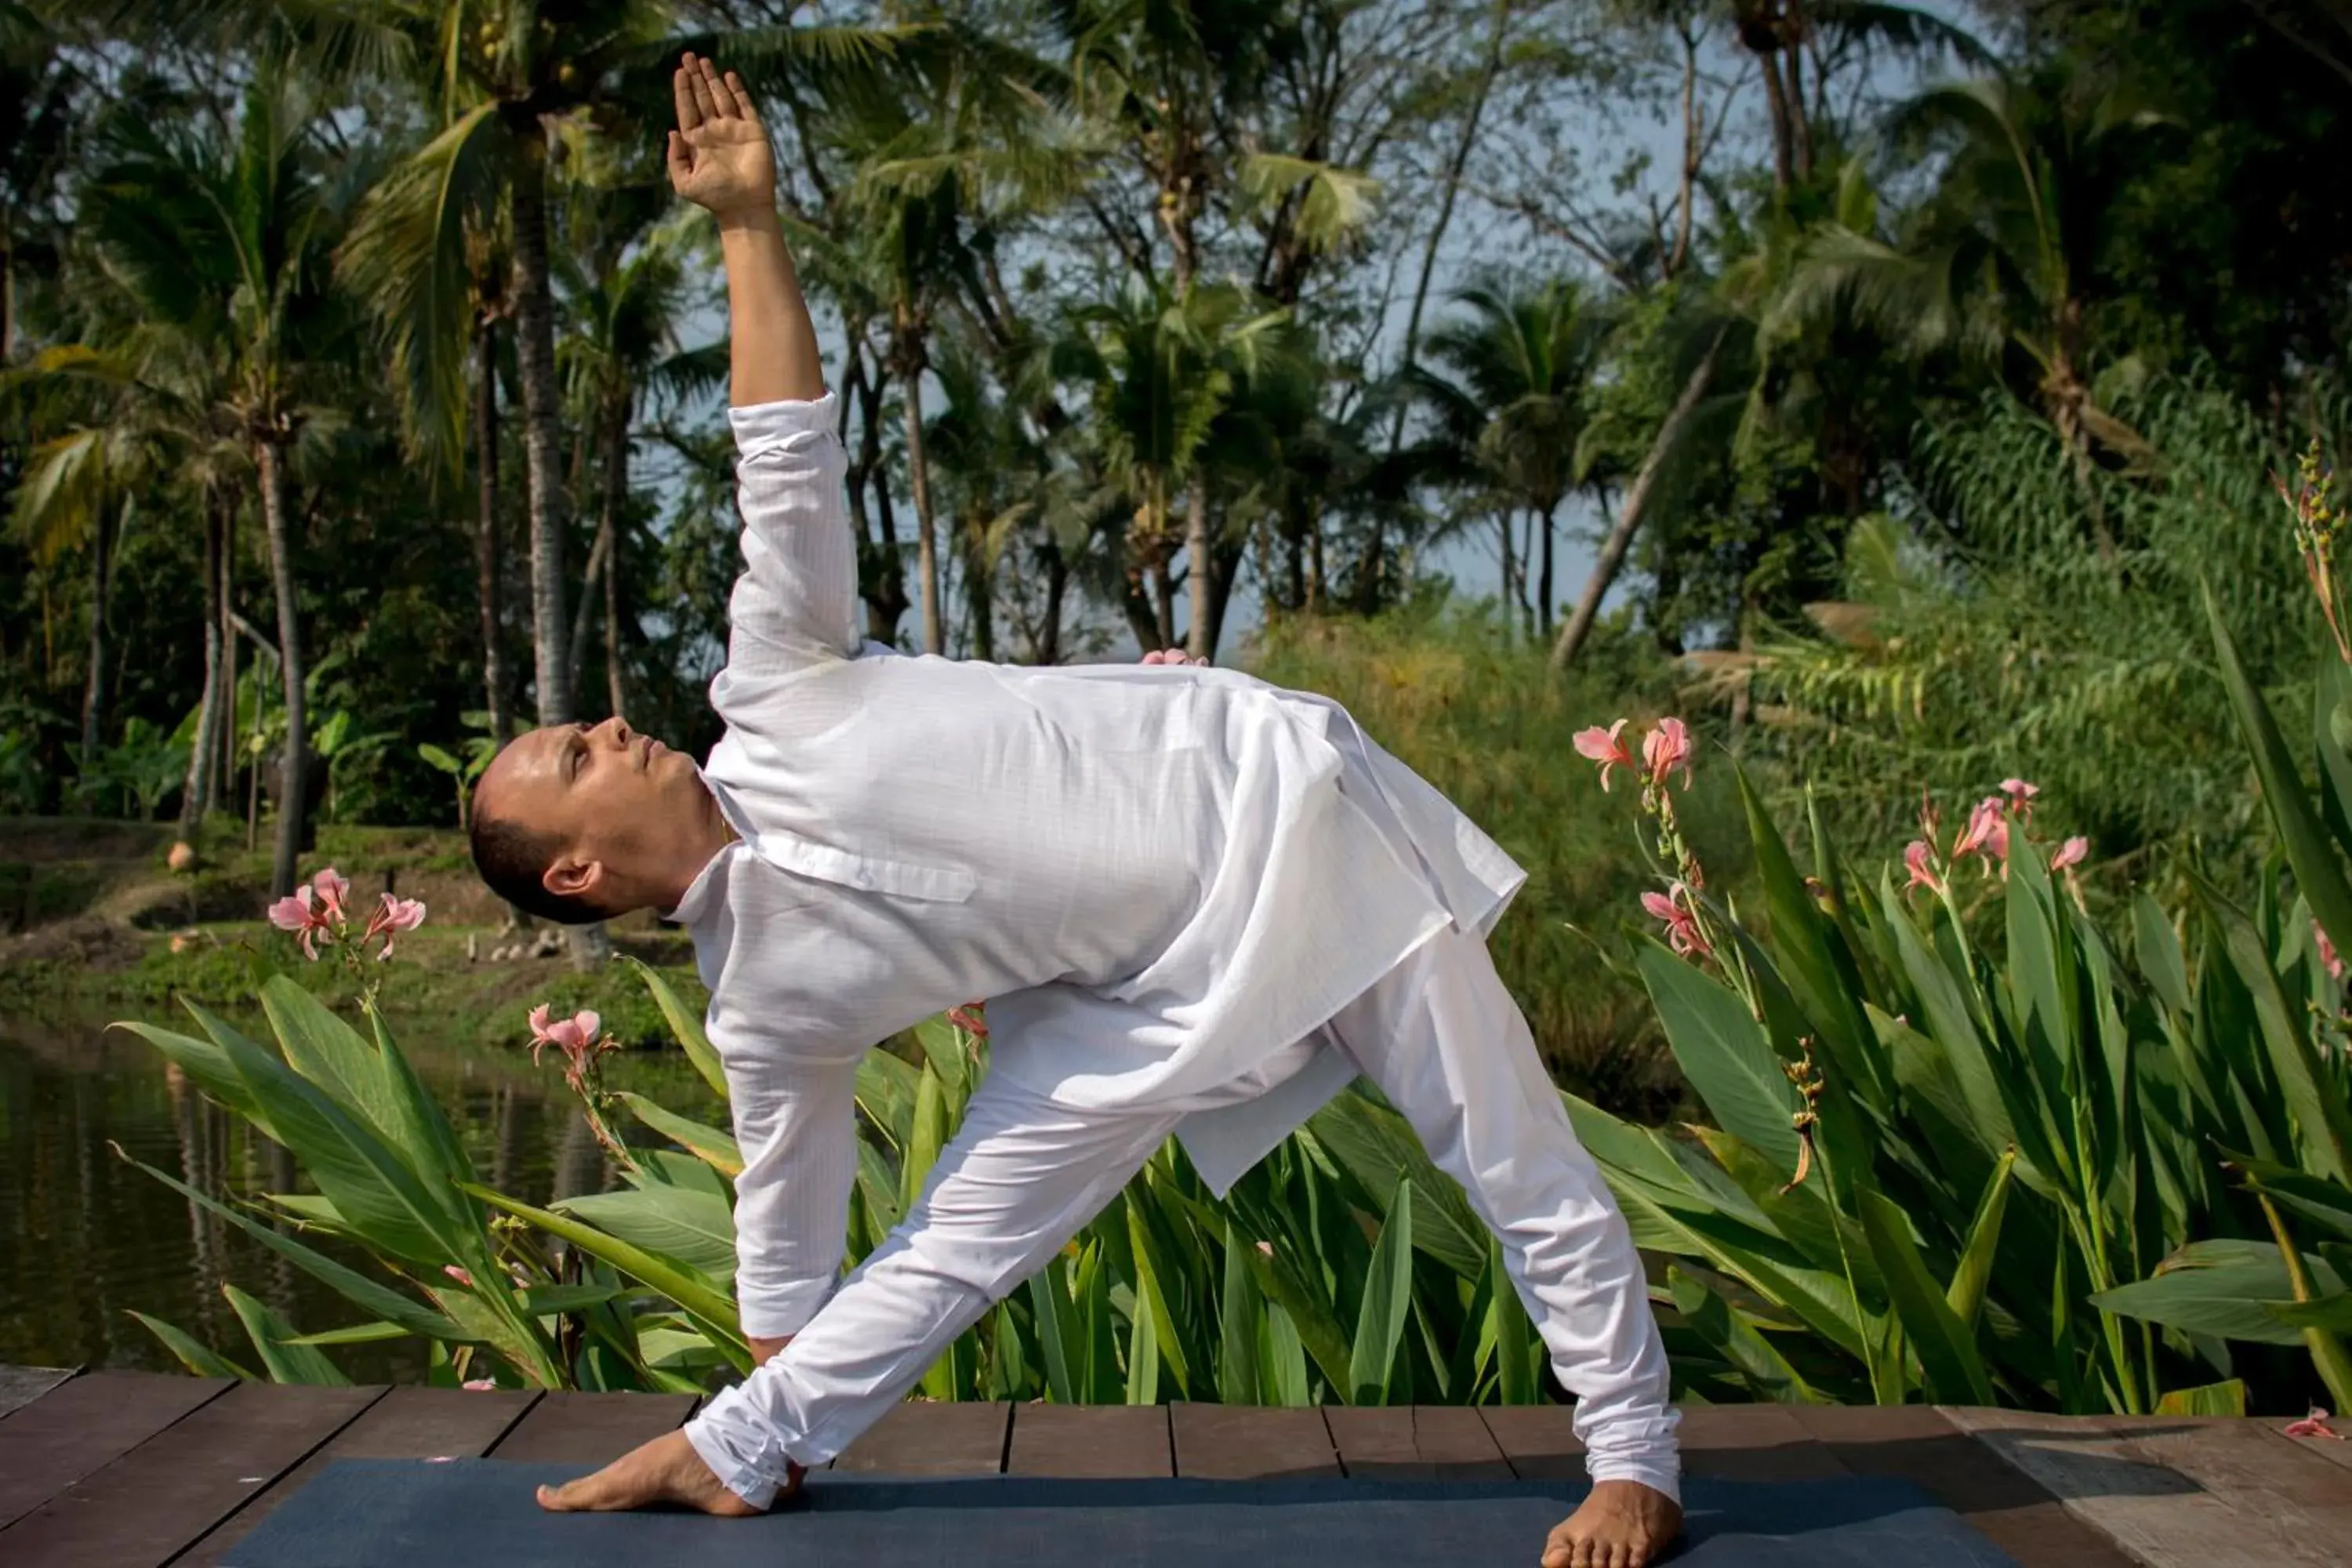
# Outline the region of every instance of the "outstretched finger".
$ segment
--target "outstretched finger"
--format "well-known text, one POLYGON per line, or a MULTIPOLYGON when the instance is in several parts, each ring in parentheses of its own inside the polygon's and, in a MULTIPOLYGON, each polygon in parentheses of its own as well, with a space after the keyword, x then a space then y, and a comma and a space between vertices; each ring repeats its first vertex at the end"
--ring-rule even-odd
POLYGON ((711 90, 710 68, 708 61, 689 56, 687 74, 700 117, 704 121, 718 119, 720 115, 711 90))
POLYGON ((701 59, 701 73, 713 102, 717 117, 723 119, 740 118, 744 108, 737 102, 729 84, 713 61, 706 57, 701 59))
POLYGON ((699 127, 704 116, 694 96, 691 82, 698 74, 692 68, 692 55, 686 55, 673 77, 674 104, 679 130, 684 131, 699 127))
POLYGON ((725 81, 735 100, 738 113, 743 118, 755 123, 759 123, 759 116, 747 89, 738 74, 730 70, 725 74, 725 81))

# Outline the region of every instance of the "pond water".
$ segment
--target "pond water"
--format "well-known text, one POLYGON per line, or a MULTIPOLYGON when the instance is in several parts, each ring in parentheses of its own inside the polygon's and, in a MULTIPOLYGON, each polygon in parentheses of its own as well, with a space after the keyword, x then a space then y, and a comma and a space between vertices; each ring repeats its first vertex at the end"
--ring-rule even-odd
MULTIPOLYGON (((180 1370, 178 1362, 129 1313, 135 1310, 174 1324, 235 1361, 253 1365, 251 1347, 220 1289, 230 1283, 268 1302, 307 1333, 358 1322, 362 1312, 250 1237, 119 1158, 111 1146, 217 1196, 306 1190, 285 1151, 204 1098, 152 1047, 134 1037, 83 1024, 36 1026, 0 1020, 0 1363, 180 1370)), ((614 1185, 615 1175, 566 1089, 555 1056, 537 1068, 521 1049, 434 1048, 425 1022, 394 1018, 394 1034, 456 1127, 478 1171, 489 1184, 536 1204, 614 1185)), ((716 1099, 677 1051, 606 1058, 608 1083, 644 1093, 681 1113, 725 1124, 716 1099)), ((329 1354, 356 1380, 421 1381, 425 1364, 421 1340, 333 1348, 329 1354)))

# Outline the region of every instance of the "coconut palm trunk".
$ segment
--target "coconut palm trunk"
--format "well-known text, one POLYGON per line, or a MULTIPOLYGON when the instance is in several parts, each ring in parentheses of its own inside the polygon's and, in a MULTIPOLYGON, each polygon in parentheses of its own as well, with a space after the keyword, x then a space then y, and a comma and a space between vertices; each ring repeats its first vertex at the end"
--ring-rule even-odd
POLYGON ((909 307, 902 303, 897 308, 894 325, 896 368, 901 381, 901 402, 910 489, 917 515, 919 570, 925 651, 944 654, 938 548, 920 408, 920 384, 928 361, 921 321, 909 307))
POLYGON ((192 840, 210 804, 223 698, 223 663, 222 521, 219 500, 208 496, 204 502, 204 556, 203 685, 178 825, 181 839, 192 840))
POLYGON ((512 714, 500 622, 501 573, 498 468, 499 417, 497 405, 496 341, 494 322, 485 319, 478 323, 474 349, 476 364, 474 425, 478 481, 474 548, 484 688, 492 736, 501 745, 512 734, 512 714))
POLYGON ((1573 660, 1594 624, 1601 602, 1622 565, 1642 521, 1665 461, 1685 426, 1711 384, 1721 356, 1727 332, 1718 330, 1705 357, 1692 373, 1644 458, 1599 555, 1575 612, 1563 627, 1550 655, 1549 664, 1554 672, 1564 668, 1573 660))
MULTIPOLYGON (((619 511, 625 496, 627 479, 629 397, 625 392, 608 398, 600 426, 604 464, 600 483, 598 522, 572 630, 570 645, 570 673, 574 692, 581 690, 593 615, 608 608, 614 577, 619 511)), ((608 614, 604 639, 608 663, 617 645, 615 632, 608 614)), ((608 696, 616 685, 608 669, 608 696)), ((616 716, 622 711, 616 700, 609 710, 616 716)))
POLYGON ((298 624, 297 580, 284 491, 283 452, 278 440, 267 434, 254 443, 277 611, 279 662, 286 721, 271 887, 273 900, 291 894, 295 884, 306 816, 309 750, 304 664, 298 624))
POLYGON ((1206 660, 1213 657, 1214 620, 1211 599, 1213 584, 1213 552, 1209 524, 1206 477, 1199 471, 1197 457, 1194 469, 1186 485, 1186 546, 1189 624, 1185 649, 1192 658, 1206 660))
POLYGON ((79 766, 81 786, 86 795, 93 795, 98 779, 108 693, 107 667, 110 653, 109 608, 114 533, 109 523, 108 510, 102 503, 91 510, 90 595, 87 668, 82 709, 79 766))

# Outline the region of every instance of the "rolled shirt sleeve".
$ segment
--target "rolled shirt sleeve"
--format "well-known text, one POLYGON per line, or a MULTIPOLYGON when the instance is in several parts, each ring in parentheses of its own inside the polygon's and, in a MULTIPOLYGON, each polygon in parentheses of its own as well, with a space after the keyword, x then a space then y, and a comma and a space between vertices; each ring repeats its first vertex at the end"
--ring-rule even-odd
POLYGON ((855 1062, 804 1063, 761 1060, 749 1069, 737 1066, 740 1058, 729 1060, 728 1074, 736 1134, 745 1164, 736 1182, 736 1289, 741 1328, 747 1335, 765 1339, 795 1334, 813 1318, 837 1284, 845 1253, 847 1204, 857 1167, 855 1062))
POLYGON ((837 396, 830 392, 814 401, 781 401, 728 410, 738 447, 737 489, 745 568, 731 596, 729 668, 748 673, 778 672, 817 660, 853 658, 858 648, 856 543, 843 489, 846 458, 835 429, 837 396))

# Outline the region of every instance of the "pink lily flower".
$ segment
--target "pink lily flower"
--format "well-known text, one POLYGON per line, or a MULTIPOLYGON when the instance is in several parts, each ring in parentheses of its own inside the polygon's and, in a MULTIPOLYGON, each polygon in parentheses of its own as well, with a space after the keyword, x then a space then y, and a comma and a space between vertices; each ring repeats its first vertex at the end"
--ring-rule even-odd
POLYGON ((1909 874, 1906 889, 1924 887, 1932 892, 1941 894, 1944 887, 1943 881, 1934 869, 1932 863, 1933 847, 1927 840, 1916 840, 1906 847, 1903 858, 1909 874))
POLYGON ((1687 890, 1677 881, 1666 892, 1646 891, 1640 896, 1643 909, 1664 924, 1669 948, 1678 955, 1693 958, 1707 956, 1712 951, 1687 904, 1687 890))
POLYGON ((601 1020, 597 1012, 583 1010, 568 1019, 551 1020, 549 1007, 543 1004, 532 1008, 528 1019, 533 1033, 532 1056, 535 1066, 544 1047, 553 1045, 567 1058, 566 1081, 576 1093, 582 1089, 583 1070, 593 1057, 612 1047, 610 1041, 599 1042, 601 1020))
POLYGON ((1989 795, 1973 808, 1969 822, 1954 846, 1951 858, 1956 860, 1969 855, 1983 856, 1989 868, 1995 859, 2005 862, 2009 852, 2009 834, 2001 799, 1989 795))
POLYGON ((2324 929, 2315 921, 2313 924, 2313 932, 2318 955, 2322 963, 2331 977, 2340 981, 2345 977, 2345 964, 2324 929))
POLYGON ((1620 737, 1630 721, 1622 718, 1606 730, 1592 727, 1575 732, 1570 742, 1579 754, 1600 764, 1601 784, 1605 792, 1609 789, 1612 770, 1622 766, 1632 772, 1637 768, 1636 759, 1620 737))
POLYGON ((494 1391, 498 1385, 492 1378, 468 1379, 461 1384, 461 1388, 466 1391, 482 1392, 494 1391))
POLYGON ((274 927, 295 934, 306 959, 315 963, 318 956, 314 942, 319 933, 332 931, 333 924, 323 909, 318 908, 316 889, 306 882, 293 893, 270 904, 266 910, 267 918, 274 927))
POLYGON ((2010 778, 2001 782, 2000 788, 2008 798, 2010 809, 2021 818, 2030 820, 2032 800, 2040 793, 2039 786, 2018 778, 2010 778))
POLYGON ((1686 727, 1680 719, 1669 716, 1661 720, 1657 727, 1645 737, 1643 743, 1643 759, 1646 768, 1648 782, 1653 785, 1663 786, 1672 773, 1679 768, 1683 776, 1683 785, 1686 790, 1690 782, 1689 760, 1692 748, 1686 727))
POLYGON ((1208 661, 1204 658, 1192 658, 1181 648, 1168 648, 1147 652, 1139 662, 1145 665, 1168 666, 1206 665, 1208 661))
POLYGON ((344 922, 346 903, 351 883, 330 866, 316 873, 310 885, 315 889, 328 918, 339 925, 344 922))
POLYGON ((362 939, 363 943, 382 935, 385 940, 378 957, 380 962, 391 956, 397 935, 416 929, 426 918, 426 906, 419 900, 399 899, 390 892, 385 892, 362 939))
POLYGON ((2053 855, 2050 863, 2050 869, 2054 872, 2067 869, 2083 862, 2087 856, 2088 841, 2086 837, 2077 836, 2067 838, 2053 855))
POLYGON ((474 1281, 468 1271, 457 1264, 444 1265, 444 1273, 458 1284, 467 1289, 474 1289, 474 1281))

